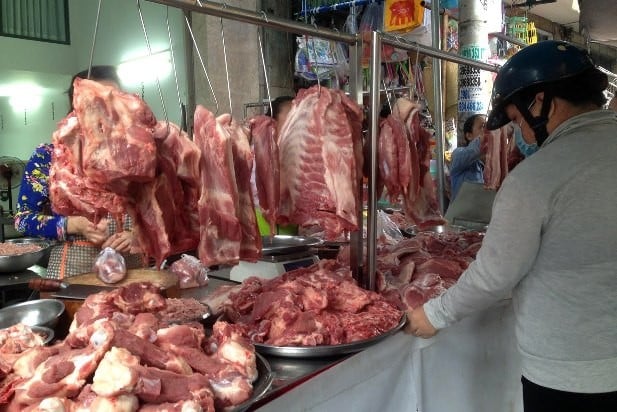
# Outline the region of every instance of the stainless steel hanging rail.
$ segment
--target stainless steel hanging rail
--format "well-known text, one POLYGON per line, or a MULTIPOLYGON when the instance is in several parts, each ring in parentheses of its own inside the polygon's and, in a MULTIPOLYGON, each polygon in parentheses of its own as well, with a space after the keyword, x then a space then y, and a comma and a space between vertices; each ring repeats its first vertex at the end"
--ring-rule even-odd
POLYGON ((357 40, 356 36, 338 31, 322 28, 290 20, 267 15, 265 12, 256 12, 209 1, 200 1, 198 5, 195 1, 186 0, 147 0, 151 2, 162 4, 181 9, 244 22, 288 32, 305 35, 309 35, 317 37, 341 42, 349 44, 355 44, 357 40))
POLYGON ((411 51, 418 51, 428 56, 433 57, 452 62, 466 65, 480 69, 493 72, 498 72, 500 66, 481 62, 452 53, 443 51, 436 48, 405 40, 399 36, 383 33, 381 33, 381 39, 382 43, 388 44, 400 49, 411 51))

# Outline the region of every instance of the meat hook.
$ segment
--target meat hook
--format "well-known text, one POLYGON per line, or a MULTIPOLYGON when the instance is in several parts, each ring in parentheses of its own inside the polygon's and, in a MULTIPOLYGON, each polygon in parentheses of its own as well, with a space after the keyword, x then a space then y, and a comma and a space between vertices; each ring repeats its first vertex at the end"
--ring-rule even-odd
MULTIPOLYGON (((420 74, 418 65, 420 49, 418 48, 417 47, 416 52, 415 61, 413 69, 414 71, 414 76, 413 95, 409 97, 413 97, 415 98, 415 102, 418 103, 420 99, 420 97, 418 91, 418 82, 420 79, 418 78, 420 74)), ((410 67, 410 71, 411 73, 411 69, 410 67)))
MULTIPOLYGON (((231 117, 233 118, 233 108, 231 96, 230 79, 228 65, 225 37, 223 19, 221 16, 220 21, 221 35, 222 41, 224 61, 226 77, 228 96, 231 117)), ((227 8, 227 5, 225 2, 222 3, 223 9, 227 8)))
MULTIPOLYGON (((261 60, 264 76, 265 82, 268 101, 270 112, 273 115, 272 101, 270 91, 269 80, 268 78, 266 65, 264 55, 263 45, 261 35, 261 29, 258 25, 257 30, 257 35, 261 60)), ((261 12, 267 23, 267 17, 264 11, 261 12)))
MULTIPOLYGON (((136 0, 137 4, 138 12, 145 39, 146 44, 149 56, 153 55, 147 32, 141 8, 141 0, 136 0)), ((169 121, 167 112, 163 96, 159 78, 157 74, 156 79, 157 89, 159 94, 165 119, 167 123, 168 132, 169 134, 169 121)))
MULTIPOLYGON (((199 60, 203 70, 211 92, 215 103, 216 109, 215 114, 219 114, 219 104, 217 99, 209 76, 206 68, 201 54, 195 38, 189 21, 187 16, 185 14, 185 21, 195 49, 197 53, 199 60)), ((200 5, 199 0, 197 1, 200 5)))
POLYGON ((97 10, 97 12, 95 24, 92 44, 89 61, 87 78, 90 79, 94 53, 96 41, 98 30, 98 26, 100 19, 100 13, 102 1, 103 0, 99 0, 97 10))
MULTIPOLYGON (((318 97, 321 97, 321 85, 319 75, 319 67, 317 53, 314 42, 314 38, 312 35, 310 38, 310 42, 312 46, 314 55, 315 57, 315 72, 317 81, 318 89, 318 97)), ((314 16, 312 16, 312 24, 316 30, 318 28, 315 21, 314 16)), ((309 62, 310 60, 310 52, 309 54, 309 62)), ((308 48, 308 43, 307 46, 308 48)))
POLYGON ((172 38, 170 27, 169 18, 169 5, 166 8, 166 26, 169 40, 171 59, 172 66, 174 77, 177 95, 180 111, 181 123, 186 125, 186 119, 184 118, 186 114, 183 108, 183 104, 181 98, 177 73, 177 69, 175 60, 173 43, 172 38))

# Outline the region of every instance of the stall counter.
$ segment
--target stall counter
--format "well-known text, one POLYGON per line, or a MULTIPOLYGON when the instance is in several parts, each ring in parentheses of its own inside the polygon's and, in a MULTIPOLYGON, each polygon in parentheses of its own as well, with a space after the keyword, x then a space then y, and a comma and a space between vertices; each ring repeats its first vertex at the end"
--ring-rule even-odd
POLYGON ((370 348, 347 358, 257 409, 261 412, 300 411, 338 412, 343 411, 363 412, 384 411, 443 412, 447 411, 468 412, 522 412, 522 393, 520 381, 520 361, 514 334, 514 321, 511 300, 506 300, 484 311, 465 319, 428 340, 414 337, 400 332, 370 348))

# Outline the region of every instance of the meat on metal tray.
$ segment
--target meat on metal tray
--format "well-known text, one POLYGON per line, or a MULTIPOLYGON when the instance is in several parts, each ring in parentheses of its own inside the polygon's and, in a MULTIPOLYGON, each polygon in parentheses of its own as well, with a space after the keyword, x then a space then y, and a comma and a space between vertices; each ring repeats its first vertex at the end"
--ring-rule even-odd
POLYGON ((262 236, 262 253, 264 256, 286 254, 294 253, 308 250, 311 247, 322 244, 322 240, 313 237, 309 237, 285 235, 276 235, 271 237, 267 236, 262 236))
POLYGON ((301 346, 276 346, 252 342, 257 352, 266 355, 271 355, 283 357, 298 358, 311 358, 333 356, 355 353, 363 350, 378 343, 399 331, 406 324, 406 316, 403 314, 398 324, 390 330, 371 338, 343 344, 335 345, 301 346))

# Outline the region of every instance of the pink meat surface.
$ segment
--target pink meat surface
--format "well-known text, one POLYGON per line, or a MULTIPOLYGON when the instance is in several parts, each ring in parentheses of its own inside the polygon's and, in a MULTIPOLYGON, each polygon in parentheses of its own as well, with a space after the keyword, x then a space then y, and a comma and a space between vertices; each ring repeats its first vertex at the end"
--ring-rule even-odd
POLYGON ((74 82, 74 102, 75 111, 85 136, 85 144, 82 148, 82 158, 85 174, 94 181, 104 185, 127 179, 131 181, 149 181, 154 177, 156 165, 156 149, 152 133, 156 120, 150 109, 141 98, 136 95, 125 93, 114 87, 97 82, 77 78, 74 82))
POLYGON ((202 106, 197 106, 195 114, 195 134, 194 139, 202 153, 200 166, 202 183, 201 194, 198 204, 200 228, 201 232, 198 253, 200 260, 207 266, 219 264, 234 264, 241 260, 255 261, 261 254, 261 238, 257 226, 250 184, 250 180, 253 164, 253 156, 248 139, 248 130, 236 123, 228 113, 216 117, 202 106))
POLYGON ((508 172, 508 131, 510 127, 507 125, 493 131, 485 130, 485 137, 483 146, 486 155, 484 173, 484 188, 491 190, 496 190, 500 187, 508 172))
POLYGON ((268 116, 259 115, 250 119, 252 141, 255 158, 255 179, 260 208, 263 215, 270 226, 270 234, 274 235, 276 231, 276 220, 278 215, 280 195, 280 175, 279 154, 276 131, 276 121, 268 116))
POLYGON ((345 230, 356 230, 358 226, 356 213, 358 209, 357 189, 359 144, 353 140, 361 140, 360 136, 356 136, 361 129, 357 124, 362 117, 359 107, 349 100, 341 91, 316 86, 309 89, 302 89, 293 101, 291 110, 281 130, 279 138, 279 154, 281 170, 280 179, 281 198, 279 222, 284 223, 294 223, 304 226, 319 225, 325 229, 327 239, 334 239, 345 230))

